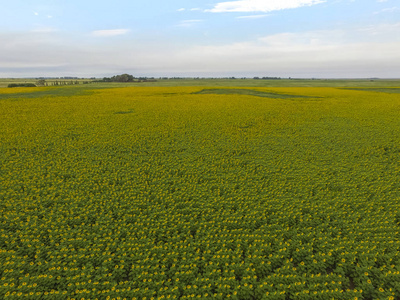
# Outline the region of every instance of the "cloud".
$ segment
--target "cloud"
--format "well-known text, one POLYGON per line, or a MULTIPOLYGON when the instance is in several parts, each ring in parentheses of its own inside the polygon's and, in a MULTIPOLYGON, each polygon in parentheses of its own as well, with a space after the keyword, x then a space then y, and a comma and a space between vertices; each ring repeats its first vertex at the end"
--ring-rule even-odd
POLYGON ((239 1, 219 2, 211 9, 205 11, 210 12, 217 13, 228 12, 268 12, 301 7, 314 5, 326 2, 326 0, 282 0, 278 1, 274 0, 243 0, 239 1))
POLYGON ((58 31, 58 29, 57 28, 49 27, 39 27, 37 28, 36 28, 32 30, 31 31, 31 32, 36 33, 52 33, 58 31))
POLYGON ((179 12, 188 11, 186 10, 191 11, 200 11, 203 9, 197 8, 193 8, 189 9, 183 8, 181 8, 177 10, 179 12))
POLYGON ((264 18, 270 16, 269 14, 260 14, 262 15, 257 15, 241 16, 237 17, 237 19, 257 19, 264 18))
POLYGON ((180 22, 177 26, 180 27, 191 27, 203 21, 204 20, 194 19, 192 20, 184 20, 180 22))
POLYGON ((40 14, 37 12, 33 12, 35 16, 38 16, 40 14))
POLYGON ((128 29, 113 29, 109 30, 101 30, 93 31, 92 34, 97 37, 109 37, 123 35, 127 34, 130 30, 128 29))
POLYGON ((384 42, 391 41, 400 40, 400 35, 399 37, 398 33, 400 30, 400 22, 398 23, 386 24, 374 25, 358 28, 355 33, 360 35, 356 37, 354 37, 354 40, 358 40, 364 37, 371 39, 372 39, 376 42, 380 41, 384 43, 384 42))
MULTIPOLYGON (((88 39, 84 36, 74 35, 61 31, 54 33, 38 33, 30 32, 14 34, 0 33, 0 43, 5 46, 0 47, 0 77, 57 76, 107 76, 114 74, 129 73, 138 76, 245 76, 316 77, 400 77, 400 35, 400 22, 375 26, 349 28, 345 29, 279 33, 236 43, 195 45, 182 47, 183 45, 170 40, 164 42, 134 38, 122 41, 118 39, 111 43, 106 39, 88 39)), ((186 23, 196 24, 202 20, 186 20, 186 23)))
POLYGON ((238 76, 265 75, 287 77, 291 76, 310 77, 400 77, 400 51, 400 37, 393 38, 394 34, 400 30, 400 23, 364 28, 353 28, 349 30, 325 30, 297 33, 289 32, 270 35, 251 41, 220 45, 199 46, 177 52, 170 60, 175 64, 169 66, 169 70, 191 71, 193 75, 198 74, 206 74, 212 72, 218 76, 231 75, 238 76))
POLYGON ((375 15, 383 13, 391 13, 395 12, 400 11, 400 8, 398 7, 393 7, 389 8, 386 8, 379 11, 374 12, 374 16, 375 15))

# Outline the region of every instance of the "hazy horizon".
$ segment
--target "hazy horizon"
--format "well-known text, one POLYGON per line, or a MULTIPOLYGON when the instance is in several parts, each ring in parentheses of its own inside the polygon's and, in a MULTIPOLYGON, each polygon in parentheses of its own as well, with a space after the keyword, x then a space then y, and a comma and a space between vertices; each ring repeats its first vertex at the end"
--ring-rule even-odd
MULTIPOLYGON (((235 76, 206 77, 196 76, 170 76, 172 77, 164 76, 142 76, 138 75, 133 77, 136 79, 143 78, 151 79, 152 78, 156 79, 175 80, 210 80, 214 79, 217 80, 221 79, 230 80, 276 80, 274 79, 283 80, 363 80, 380 80, 384 81, 389 80, 400 80, 400 77, 364 77, 366 78, 358 77, 350 77, 346 78, 334 77, 278 77, 272 76, 268 79, 256 76, 241 77, 235 76)), ((24 79, 29 80, 47 79, 51 80, 60 79, 70 80, 95 79, 101 79, 114 76, 115 75, 121 75, 119 74, 109 74, 111 75, 99 76, 89 76, 85 77, 77 76, 38 76, 16 77, 0 77, 0 79, 7 80, 5 79, 15 80, 24 79)))
POLYGON ((265 77, 335 79, 365 79, 369 78, 390 79, 400 78, 400 0, 283 0, 279 1, 259 0, 224 1, 176 0, 166 1, 150 0, 145 2, 122 0, 110 1, 75 1, 40 0, 28 3, 22 0, 16 0, 2 4, 0 23, 0 78, 72 77, 102 77, 125 73, 135 76, 162 77, 265 77))

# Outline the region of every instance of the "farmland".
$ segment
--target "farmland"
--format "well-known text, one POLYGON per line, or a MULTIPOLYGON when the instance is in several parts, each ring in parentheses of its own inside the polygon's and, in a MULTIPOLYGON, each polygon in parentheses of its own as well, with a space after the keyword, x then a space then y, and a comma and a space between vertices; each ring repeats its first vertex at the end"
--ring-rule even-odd
POLYGON ((378 83, 324 87, 292 86, 262 87, 252 86, 121 86, 51 87, 0 89, 0 299, 355 299, 399 299, 400 291, 400 88, 378 83))

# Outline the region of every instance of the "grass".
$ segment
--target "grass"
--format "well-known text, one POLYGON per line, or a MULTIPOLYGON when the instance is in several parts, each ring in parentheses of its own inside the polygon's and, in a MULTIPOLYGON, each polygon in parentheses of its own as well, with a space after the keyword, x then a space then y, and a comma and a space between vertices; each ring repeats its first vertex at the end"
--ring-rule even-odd
MULTIPOLYGON (((165 87, 180 86, 195 86, 234 87, 377 87, 382 88, 400 86, 400 79, 376 79, 372 80, 368 79, 294 79, 268 80, 244 79, 188 79, 162 79, 155 82, 127 83, 112 83, 94 82, 88 85, 93 88, 102 87, 116 87, 139 86, 161 86, 165 87)), ((4 79, 0 79, 0 87, 6 87, 10 83, 35 83, 36 79, 4 79)), ((91 82, 91 79, 79 79, 80 84, 84 81, 91 82)), ((49 84, 50 83, 56 80, 48 80, 49 84)))
POLYGON ((29 98, 53 97, 60 96, 64 96, 66 97, 78 95, 82 95, 86 93, 91 93, 88 91, 94 88, 92 87, 90 88, 86 85, 82 85, 78 86, 54 87, 39 87, 31 89, 26 92, 21 89, 18 91, 24 91, 17 93, 2 93, 0 88, 0 99, 8 99, 29 98))
POLYGON ((364 91, 373 92, 390 93, 396 93, 394 94, 400 93, 400 88, 398 87, 396 88, 348 88, 346 89, 353 90, 364 91))
POLYGON ((218 89, 214 88, 212 89, 204 89, 198 92, 195 93, 198 94, 212 94, 233 95, 248 95, 252 96, 279 99, 308 98, 314 98, 309 96, 303 95, 292 95, 279 93, 248 89, 227 89, 222 88, 218 89))
MULTIPOLYGON (((29 83, 31 83, 36 84, 38 80, 34 78, 0 78, 0 88, 6 87, 10 84, 29 83)), ((84 82, 92 82, 92 80, 90 79, 50 79, 45 81, 51 86, 55 81, 59 82, 74 83, 77 81, 81 84, 84 82)))
MULTIPOLYGON (((286 98, 310 98, 310 96, 302 95, 289 95, 280 93, 256 90, 247 88, 254 87, 337 87, 353 90, 389 93, 400 93, 400 88, 395 86, 400 86, 400 80, 322 80, 298 79, 266 80, 242 79, 164 79, 153 82, 131 83, 122 83, 92 82, 88 80, 89 84, 70 85, 62 86, 54 86, 31 88, 19 88, 17 93, 15 89, 10 89, 6 88, 9 83, 34 83, 35 79, 0 79, 0 99, 10 99, 33 98, 62 96, 66 97, 78 95, 88 95, 99 89, 130 87, 164 87, 189 86, 208 87, 195 93, 202 94, 227 94, 248 95, 260 97, 288 99, 286 98)), ((54 80, 49 80, 50 85, 54 80)))

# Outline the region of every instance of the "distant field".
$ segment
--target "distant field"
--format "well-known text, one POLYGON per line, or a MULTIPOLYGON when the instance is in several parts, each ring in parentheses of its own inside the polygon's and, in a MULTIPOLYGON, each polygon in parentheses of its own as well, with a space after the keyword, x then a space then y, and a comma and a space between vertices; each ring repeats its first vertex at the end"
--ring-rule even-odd
MULTIPOLYGON (((17 83, 31 83, 36 84, 38 80, 36 79, 22 79, 16 78, 10 79, 4 78, 0 78, 0 88, 6 87, 10 84, 17 83)), ((57 81, 59 82, 61 81, 67 83, 75 82, 77 81, 81 84, 83 84, 84 80, 86 82, 91 82, 91 80, 89 79, 73 79, 75 80, 65 79, 67 80, 61 79, 56 80, 50 79, 52 80, 46 80, 46 81, 50 86, 53 82, 57 81)))
POLYGON ((77 86, 0 89, 0 299, 340 299, 400 299, 400 98, 398 81, 214 80, 187 80, 134 84, 116 84, 96 83, 77 86))
MULTIPOLYGON (((347 80, 343 79, 326 79, 290 79, 273 80, 237 79, 162 79, 155 82, 127 83, 91 83, 90 87, 113 87, 136 86, 163 86, 167 87, 178 86, 209 86, 232 87, 315 87, 396 87, 400 87, 400 79, 351 79, 347 80)), ((10 83, 34 83, 38 80, 32 79, 0 79, 0 87, 6 87, 10 83)), ((81 85, 84 81, 89 83, 93 81, 89 79, 79 79, 78 81, 81 85)), ((55 80, 47 80, 50 86, 55 80)), ((68 82, 77 80, 64 80, 68 82)))

